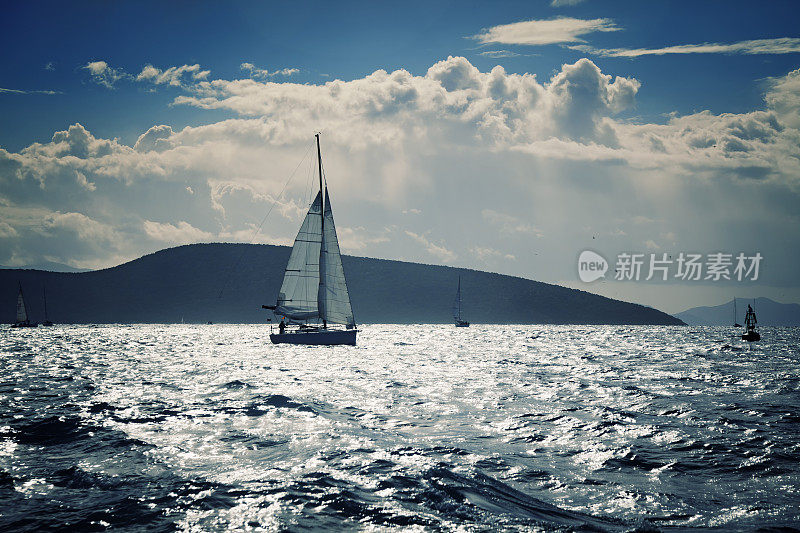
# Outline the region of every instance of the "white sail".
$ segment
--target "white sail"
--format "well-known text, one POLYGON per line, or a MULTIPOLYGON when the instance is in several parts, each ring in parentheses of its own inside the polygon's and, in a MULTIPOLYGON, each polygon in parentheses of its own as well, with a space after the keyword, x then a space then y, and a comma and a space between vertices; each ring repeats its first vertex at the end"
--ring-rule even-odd
POLYGON ((353 328, 355 323, 341 259, 341 255, 328 193, 326 186, 325 191, 324 216, 324 227, 320 257, 320 277, 318 295, 320 318, 328 323, 343 324, 353 328))
POLYGON ((320 191, 312 203, 295 240, 286 269, 284 277, 278 297, 275 313, 287 317, 293 321, 301 321, 319 317, 318 300, 318 289, 320 281, 320 267, 319 263, 322 238, 321 230, 322 222, 322 195, 320 191))
POLYGON ((21 287, 20 286, 18 295, 16 311, 16 323, 25 322, 29 319, 28 318, 21 287))

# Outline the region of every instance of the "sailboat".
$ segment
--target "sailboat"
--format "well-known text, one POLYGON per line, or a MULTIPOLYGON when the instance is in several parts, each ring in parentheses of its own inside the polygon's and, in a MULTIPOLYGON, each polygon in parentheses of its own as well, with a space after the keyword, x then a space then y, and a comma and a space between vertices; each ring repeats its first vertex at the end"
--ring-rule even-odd
POLYGON ((745 319, 745 333, 741 335, 741 339, 749 342, 755 342, 761 339, 760 335, 755 329, 757 322, 755 313, 749 303, 745 319))
POLYGON ((282 317, 278 333, 270 333, 270 339, 273 344, 283 343, 309 345, 355 345, 357 331, 345 278, 327 187, 324 182, 319 134, 316 135, 320 189, 311 205, 295 239, 275 305, 265 305, 261 307, 272 310, 276 316, 282 317))
POLYGON ((453 314, 455 322, 455 327, 469 327, 470 325, 469 321, 462 320, 461 315, 461 278, 459 275, 458 287, 455 300, 453 306, 453 314))
POLYGON ((19 289, 16 310, 16 321, 10 326, 14 328, 27 327, 37 327, 39 324, 30 322, 28 315, 27 308, 24 299, 21 283, 19 283, 19 289))
POLYGON ((40 324, 43 326, 54 326, 53 322, 49 320, 47 310, 46 288, 43 285, 43 292, 44 310, 45 320, 40 324))
POLYGON ((738 323, 737 318, 736 304, 736 300, 735 296, 733 300, 734 306, 734 322, 733 326, 736 327, 742 327, 741 324, 738 323))

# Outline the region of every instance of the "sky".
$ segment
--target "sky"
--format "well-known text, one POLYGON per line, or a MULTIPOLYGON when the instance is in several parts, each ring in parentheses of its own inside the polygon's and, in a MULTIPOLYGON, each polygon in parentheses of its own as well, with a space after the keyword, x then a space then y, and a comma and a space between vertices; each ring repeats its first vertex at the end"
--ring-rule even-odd
POLYGON ((486 270, 572 287, 673 312, 763 295, 785 303, 800 301, 800 52, 800 6, 795 2, 621 2, 589 0, 549 0, 538 2, 177 2, 5 2, 0 24, 0 160, 0 264, 13 267, 54 262, 77 268, 106 268, 167 247, 196 242, 252 242, 290 245, 314 193, 314 133, 321 132, 323 160, 343 253, 486 270), (578 257, 589 249, 606 261, 606 276, 587 283, 579 276, 578 257), (705 270, 697 281, 680 275, 678 261, 696 254, 705 270), (758 268, 737 279, 738 254, 758 268), (637 277, 624 264, 629 255, 643 261, 637 277), (658 269, 647 281, 650 264, 669 265, 665 280, 658 269), (712 274, 712 261, 732 279, 712 274))

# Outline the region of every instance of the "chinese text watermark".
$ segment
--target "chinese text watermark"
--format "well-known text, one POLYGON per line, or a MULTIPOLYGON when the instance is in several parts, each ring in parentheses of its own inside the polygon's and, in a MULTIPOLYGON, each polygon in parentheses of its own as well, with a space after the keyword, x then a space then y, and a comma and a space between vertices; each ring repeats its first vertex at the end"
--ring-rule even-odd
MULTIPOLYGON (((758 281, 763 256, 759 252, 749 255, 743 252, 737 254, 720 252, 705 254, 680 252, 675 256, 665 253, 630 253, 625 252, 617 255, 614 265, 614 279, 618 281, 665 281, 670 280, 693 281, 719 281, 723 280, 748 281, 758 281)), ((609 263, 598 253, 586 249, 578 258, 578 277, 585 282, 590 282, 603 277, 609 268, 609 263)))

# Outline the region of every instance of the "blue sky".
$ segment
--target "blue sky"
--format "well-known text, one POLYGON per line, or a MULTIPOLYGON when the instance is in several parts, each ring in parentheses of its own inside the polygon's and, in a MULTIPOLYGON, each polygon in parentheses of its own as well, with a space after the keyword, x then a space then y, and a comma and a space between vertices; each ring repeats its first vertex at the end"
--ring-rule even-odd
MULTIPOLYGON (((54 90, 64 94, 5 96, 0 102, 0 146, 17 149, 35 140, 47 139, 66 124, 79 121, 97 133, 131 141, 156 121, 180 126, 208 123, 225 115, 204 115, 179 107, 167 107, 174 95, 168 91, 150 95, 144 88, 121 84, 112 93, 92 84, 81 67, 93 59, 107 60, 117 67, 135 72, 148 63, 164 66, 198 63, 220 78, 241 76, 240 64, 246 61, 268 69, 299 68, 295 81, 317 83, 333 78, 351 80, 378 70, 406 69, 415 74, 424 73, 430 65, 450 55, 463 55, 484 72, 499 63, 512 73, 535 73, 541 78, 587 54, 565 48, 562 43, 540 46, 481 44, 470 38, 488 27, 524 20, 569 17, 584 19, 610 18, 621 30, 613 32, 596 32, 580 37, 598 48, 657 48, 672 45, 797 37, 798 6, 796 2, 656 2, 652 3, 584 1, 572 6, 554 7, 548 2, 405 2, 401 5, 381 2, 328 2, 288 3, 148 2, 19 3, 6 7, 0 41, 5 51, 0 87, 25 90, 54 90), (482 56, 481 52, 507 50, 520 56, 499 58, 482 56)), ((669 112, 687 113, 703 110, 738 113, 762 106, 764 79, 783 74, 797 67, 797 54, 686 54, 635 58, 601 58, 601 68, 622 75, 635 75, 645 86, 629 116, 654 121, 669 112)))
MULTIPOLYGON (((206 240, 246 240, 302 157, 313 130, 325 130, 329 167, 343 175, 333 204, 344 206, 337 218, 344 252, 492 270, 574 286, 675 311, 694 305, 725 301, 732 292, 800 302, 800 287, 791 273, 798 255, 797 95, 800 61, 799 7, 796 2, 613 2, 556 0, 539 2, 273 3, 151 2, 19 3, 5 5, 0 43, 5 51, 0 72, 0 264, 33 264, 47 260, 82 267, 108 266, 169 245, 206 240), (580 283, 574 271, 575 256, 588 246, 611 258, 620 251, 667 252, 765 249, 765 279, 748 285, 580 283)), ((282 211, 256 242, 291 242, 304 202, 302 185, 291 185, 279 202, 282 211)))

